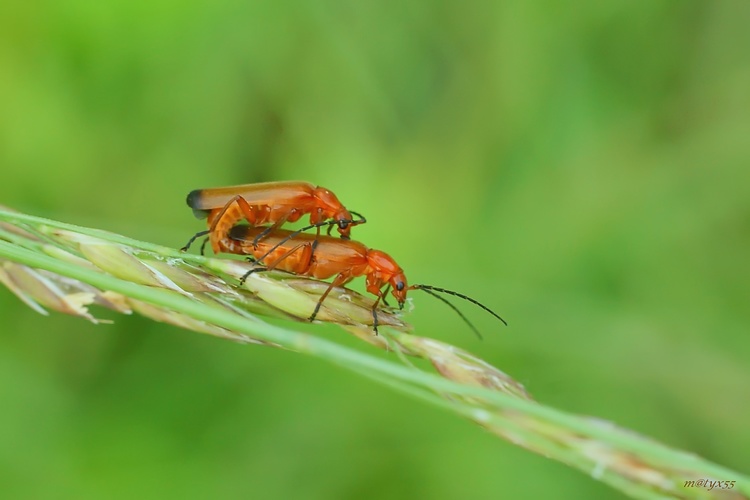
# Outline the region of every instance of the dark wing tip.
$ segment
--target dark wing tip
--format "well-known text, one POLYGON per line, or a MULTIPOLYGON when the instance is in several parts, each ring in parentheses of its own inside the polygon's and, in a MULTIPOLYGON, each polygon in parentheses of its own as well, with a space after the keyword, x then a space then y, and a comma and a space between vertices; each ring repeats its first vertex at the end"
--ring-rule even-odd
POLYGON ((211 210, 204 209, 201 205, 203 190, 193 190, 187 195, 186 202, 189 207, 193 209, 193 213, 195 217, 199 219, 203 219, 207 217, 211 210))
POLYGON ((186 202, 188 206, 194 209, 201 208, 200 203, 202 192, 204 190, 193 190, 187 195, 186 202))

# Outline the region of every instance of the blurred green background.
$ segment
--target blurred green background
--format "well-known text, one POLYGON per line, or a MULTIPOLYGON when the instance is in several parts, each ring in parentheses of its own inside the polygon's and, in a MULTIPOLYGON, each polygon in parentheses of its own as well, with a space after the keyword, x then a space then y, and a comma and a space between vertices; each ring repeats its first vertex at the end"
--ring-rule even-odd
MULTIPOLYGON (((425 294, 413 293, 415 333, 461 345, 514 376, 539 400, 564 410, 598 416, 747 473, 750 469, 750 251, 750 3, 733 1, 551 2, 118 1, 17 2, 0 8, 0 203, 40 216, 96 227, 176 247, 203 226, 185 205, 185 194, 196 188, 275 180, 306 180, 332 189, 348 207, 366 215, 369 224, 356 228, 355 238, 393 255, 411 280, 461 290, 497 309, 511 324, 505 329, 480 310, 462 307, 487 336, 480 343, 452 312, 425 294)), ((5 498, 622 498, 584 475, 505 443, 460 419, 311 358, 265 348, 245 347, 134 317, 119 317, 108 327, 61 315, 40 317, 2 288, 0 295, 0 487, 5 498)), ((287 324, 365 349, 335 327, 287 324)))

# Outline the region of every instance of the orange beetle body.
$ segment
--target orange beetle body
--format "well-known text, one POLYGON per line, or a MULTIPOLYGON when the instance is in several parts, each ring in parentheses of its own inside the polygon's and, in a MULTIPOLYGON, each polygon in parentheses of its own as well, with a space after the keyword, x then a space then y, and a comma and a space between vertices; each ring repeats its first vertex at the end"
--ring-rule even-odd
POLYGON ((406 300, 407 282, 403 271, 391 257, 382 251, 369 249, 361 243, 349 240, 343 240, 324 235, 300 234, 285 241, 293 232, 278 229, 255 245, 253 241, 263 229, 247 226, 235 226, 229 233, 230 241, 221 241, 222 250, 237 253, 251 255, 257 259, 261 259, 265 266, 319 279, 327 279, 335 276, 331 286, 342 286, 359 276, 366 276, 366 290, 381 299, 384 295, 381 289, 389 283, 392 287, 392 294, 401 306, 406 300))
MULTIPOLYGON (((303 181, 283 181, 194 190, 187 197, 187 203, 199 218, 207 217, 209 228, 208 234, 214 252, 231 251, 232 243, 228 237, 229 230, 239 221, 246 219, 253 227, 271 223, 274 229, 286 222, 295 222, 306 214, 310 214, 310 224, 317 224, 330 219, 336 221, 338 231, 344 239, 349 237, 351 226, 365 221, 352 221, 352 215, 330 190, 303 181)), ((260 230, 256 236, 262 238, 271 231, 266 230, 262 235, 260 230)))
MULTIPOLYGON (((389 288, 402 309, 409 290, 422 290, 442 301, 456 312, 481 339, 481 334, 458 308, 436 292, 452 295, 477 305, 507 325, 502 317, 478 301, 459 292, 424 284, 415 284, 408 286, 403 270, 389 255, 382 251, 370 249, 360 242, 302 233, 313 226, 296 231, 277 230, 259 241, 263 228, 239 225, 231 228, 226 238, 217 242, 223 251, 252 256, 260 264, 268 269, 279 269, 299 275, 323 279, 334 278, 319 300, 309 319, 315 318, 324 300, 335 286, 343 286, 358 276, 365 276, 367 291, 378 297, 372 306, 373 328, 377 334, 377 307, 389 288)), ((240 279, 240 284, 252 273, 262 269, 255 268, 249 271, 240 279)))

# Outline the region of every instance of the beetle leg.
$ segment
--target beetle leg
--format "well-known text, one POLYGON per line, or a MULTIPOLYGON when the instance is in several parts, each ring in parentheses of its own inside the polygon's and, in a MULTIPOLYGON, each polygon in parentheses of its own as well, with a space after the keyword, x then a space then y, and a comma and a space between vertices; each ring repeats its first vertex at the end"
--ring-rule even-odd
MULTIPOLYGON (((188 250, 195 240, 203 236, 207 235, 211 231, 205 230, 207 231, 201 231, 192 236, 188 241, 180 250, 180 251, 184 252, 188 250)), ((203 255, 203 251, 201 251, 201 255, 203 255)))
POLYGON ((324 293, 321 296, 313 312, 309 318, 309 321, 313 322, 317 315, 323 302, 327 297, 333 288, 337 286, 343 286, 354 278, 348 274, 350 273, 340 273, 331 283, 324 293))
POLYGON ((253 239, 252 243, 254 248, 257 249, 258 243, 269 235, 273 231, 277 229, 287 221, 288 216, 283 216, 278 220, 270 226, 266 228, 259 234, 253 239))

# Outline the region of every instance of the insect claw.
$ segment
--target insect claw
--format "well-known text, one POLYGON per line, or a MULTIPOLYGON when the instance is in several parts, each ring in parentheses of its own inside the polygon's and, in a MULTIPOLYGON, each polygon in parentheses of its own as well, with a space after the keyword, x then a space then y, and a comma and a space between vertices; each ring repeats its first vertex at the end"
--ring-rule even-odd
POLYGON ((239 286, 243 286, 245 282, 249 277, 251 275, 257 272, 262 272, 260 271, 268 270, 267 268, 257 267, 253 267, 253 268, 247 271, 239 280, 239 286))

